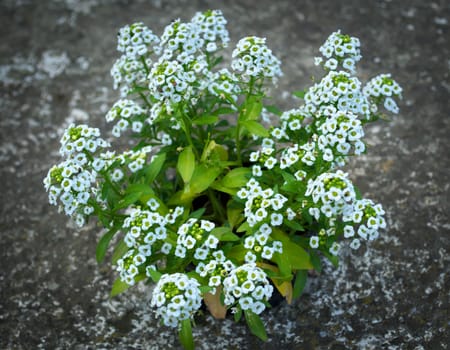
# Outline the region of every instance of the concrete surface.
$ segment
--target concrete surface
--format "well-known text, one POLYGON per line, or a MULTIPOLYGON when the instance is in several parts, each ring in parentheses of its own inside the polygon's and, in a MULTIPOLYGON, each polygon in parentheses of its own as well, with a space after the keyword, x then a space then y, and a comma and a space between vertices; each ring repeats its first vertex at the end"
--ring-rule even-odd
POLYGON ((313 65, 313 58, 321 44, 329 34, 339 28, 361 39, 363 56, 359 71, 363 79, 390 71, 405 89, 400 115, 391 122, 372 125, 368 131, 369 153, 353 162, 348 169, 354 182, 360 186, 366 196, 382 203, 388 213, 389 228, 376 243, 356 253, 345 251, 339 269, 327 267, 320 278, 313 278, 306 295, 290 307, 283 303, 263 316, 270 336, 266 344, 250 336, 245 324, 200 317, 195 333, 199 349, 337 349, 448 349, 450 342, 449 294, 450 288, 450 117, 450 36, 449 32, 450 6, 449 1, 356 1, 269 1, 192 1, 56 0, 50 1, 0 0, 0 191, 1 195, 0 242, 0 349, 167 349, 180 347, 172 330, 159 326, 148 306, 149 291, 144 285, 111 301, 108 295, 114 273, 108 264, 97 266, 94 257, 99 230, 93 225, 78 231, 48 203, 42 180, 49 167, 60 160, 57 150, 61 132, 71 121, 84 122, 110 132, 103 115, 119 95, 113 89, 109 70, 116 57, 116 32, 125 24, 143 20, 157 34, 172 20, 179 17, 188 21, 198 9, 221 8, 227 18, 232 44, 245 35, 266 36, 269 47, 281 58, 285 75, 280 82, 279 105, 286 107, 296 106, 287 92, 305 87, 317 71, 313 65))

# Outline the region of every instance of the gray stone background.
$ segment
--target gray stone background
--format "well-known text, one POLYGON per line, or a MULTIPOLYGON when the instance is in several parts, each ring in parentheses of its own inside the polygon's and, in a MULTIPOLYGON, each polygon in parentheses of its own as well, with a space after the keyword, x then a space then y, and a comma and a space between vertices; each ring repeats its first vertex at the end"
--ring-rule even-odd
POLYGON ((382 1, 272 1, 184 1, 56 0, 50 1, 0 0, 0 202, 0 349, 167 349, 180 347, 172 330, 159 326, 148 306, 148 287, 140 286, 111 301, 108 294, 115 275, 109 264, 97 265, 94 258, 99 229, 93 224, 79 231, 49 204, 41 182, 50 166, 60 161, 58 153, 60 134, 73 121, 101 128, 105 135, 112 129, 103 122, 105 113, 119 95, 113 89, 109 70, 116 57, 116 32, 125 24, 143 20, 157 34, 174 18, 189 20, 196 11, 211 8, 223 9, 233 44, 246 35, 266 36, 269 47, 281 58, 285 75, 280 82, 275 102, 284 107, 293 107, 298 103, 289 97, 289 92, 309 86, 311 75, 321 76, 312 63, 318 48, 329 34, 338 29, 361 38, 363 57, 358 70, 363 81, 381 72, 391 72, 405 89, 400 113, 390 123, 377 123, 367 128, 368 154, 355 160, 347 169, 366 197, 382 202, 388 214, 389 227, 379 240, 354 254, 344 249, 339 269, 327 267, 319 278, 312 278, 305 295, 289 307, 285 302, 263 316, 270 338, 265 344, 251 336, 244 323, 236 324, 231 320, 215 321, 210 317, 200 318, 195 333, 199 349, 357 349, 445 349, 449 348, 450 232, 449 178, 450 162, 450 78, 449 1, 382 1))

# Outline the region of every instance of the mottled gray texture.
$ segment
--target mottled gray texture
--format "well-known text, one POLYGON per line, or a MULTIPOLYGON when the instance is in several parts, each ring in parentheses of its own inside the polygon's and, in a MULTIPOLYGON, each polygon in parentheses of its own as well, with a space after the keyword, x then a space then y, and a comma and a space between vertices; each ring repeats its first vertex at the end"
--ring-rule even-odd
POLYGON ((450 234, 450 117, 450 49, 449 30, 450 10, 448 1, 252 1, 154 1, 58 0, 50 1, 2 0, 0 4, 0 163, 1 192, 0 243, 0 349, 95 349, 165 349, 179 346, 173 331, 159 326, 148 307, 149 290, 143 285, 111 301, 107 296, 115 274, 107 263, 98 267, 94 258, 96 241, 101 234, 94 224, 81 230, 76 229, 49 204, 41 182, 49 167, 60 160, 57 152, 62 131, 71 121, 84 122, 110 132, 103 116, 118 95, 113 89, 109 69, 118 55, 115 50, 117 29, 128 23, 142 20, 158 34, 173 18, 190 19, 197 10, 221 7, 228 20, 232 43, 245 35, 266 36, 269 47, 282 59, 285 76, 280 82, 277 103, 285 107, 296 106, 287 92, 305 87, 319 71, 313 66, 313 57, 328 34, 339 28, 361 39, 364 59, 358 67, 363 80, 382 72, 391 72, 405 89, 400 114, 389 123, 378 123, 367 130, 370 149, 367 155, 354 161, 348 169, 364 195, 384 204, 388 214, 389 228, 378 241, 356 253, 344 251, 341 267, 337 269, 327 267, 320 278, 313 278, 306 295, 291 306, 283 304, 263 316, 270 339, 266 344, 250 336, 245 324, 204 318, 194 331, 199 349, 241 349, 374 349, 447 349, 449 342, 450 234))

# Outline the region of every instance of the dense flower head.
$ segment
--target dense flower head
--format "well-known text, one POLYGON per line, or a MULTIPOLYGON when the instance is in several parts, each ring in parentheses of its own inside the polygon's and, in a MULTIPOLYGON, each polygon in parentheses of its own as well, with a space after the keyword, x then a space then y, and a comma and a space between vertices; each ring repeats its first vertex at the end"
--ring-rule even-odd
POLYGON ((203 39, 200 38, 196 25, 190 22, 185 24, 178 19, 166 26, 164 32, 161 37, 161 43, 160 43, 162 54, 161 58, 168 60, 174 60, 180 55, 191 58, 193 58, 198 49, 203 45, 203 39))
MULTIPOLYGON (((385 213, 381 205, 382 204, 375 204, 371 199, 361 199, 354 202, 351 210, 348 210, 343 217, 343 221, 351 223, 355 226, 359 226, 356 232, 358 238, 365 240, 373 240, 377 238, 379 234, 379 229, 383 229, 386 228, 386 222, 384 218, 385 213)), ((356 234, 354 230, 347 229, 346 238, 352 237, 356 234)))
POLYGON ((175 251, 175 255, 182 258, 186 257, 186 252, 194 250, 196 247, 209 253, 209 249, 216 249, 219 241, 215 236, 209 233, 215 228, 215 224, 207 220, 200 220, 191 218, 179 227, 178 231, 177 246, 175 251))
POLYGON ((253 36, 242 38, 238 43, 232 54, 233 59, 231 67, 238 72, 242 72, 249 76, 256 77, 275 78, 282 75, 281 69, 280 67, 281 63, 279 59, 273 55, 272 51, 266 46, 265 39, 253 36))
POLYGON ((149 75, 149 88, 152 95, 157 102, 152 106, 150 115, 148 121, 151 123, 161 115, 172 114, 175 105, 185 101, 189 103, 194 103, 197 98, 199 92, 207 88, 209 81, 199 77, 207 66, 207 63, 204 55, 200 55, 186 65, 176 60, 167 61, 162 59, 153 65, 149 75))
POLYGON ((208 277, 208 286, 212 288, 211 293, 214 294, 216 293, 216 287, 221 286, 224 280, 231 270, 235 269, 237 267, 234 263, 227 259, 223 251, 219 249, 211 250, 207 248, 200 248, 202 247, 196 249, 194 257, 198 261, 195 271, 202 277, 208 277))
POLYGON ((251 228, 259 223, 268 222, 273 226, 280 226, 283 222, 283 217, 280 213, 283 209, 284 205, 288 199, 284 196, 282 194, 276 193, 270 188, 263 189, 259 182, 255 178, 251 178, 247 183, 245 187, 241 188, 237 193, 238 198, 245 200, 245 205, 244 214, 251 228))
POLYGON ((108 122, 117 121, 113 128, 112 133, 114 137, 120 137, 121 133, 127 129, 131 128, 133 132, 138 133, 142 130, 143 122, 146 118, 146 111, 138 104, 134 101, 126 99, 121 99, 117 101, 106 115, 106 119, 108 122))
POLYGON ((220 10, 210 10, 202 13, 198 11, 191 20, 191 22, 197 25, 198 30, 200 39, 203 39, 204 43, 202 44, 207 52, 214 52, 223 47, 227 47, 229 40, 229 34, 225 26, 226 26, 227 22, 220 10), (220 38, 219 45, 216 44, 220 38))
POLYGON ((353 150, 353 153, 357 155, 363 153, 365 149, 365 145, 362 140, 364 133, 361 122, 354 113, 342 111, 336 111, 328 116, 316 119, 314 124, 320 133, 317 140, 318 147, 322 153, 322 158, 328 162, 334 162, 340 164, 341 162, 345 163, 346 156, 353 150))
POLYGON ((247 251, 244 260, 248 263, 253 263, 265 259, 269 260, 272 259, 274 253, 283 253, 283 247, 282 242, 274 240, 270 237, 272 231, 272 227, 280 226, 283 221, 283 215, 280 213, 272 213, 270 217, 270 223, 264 223, 253 233, 247 236, 244 240, 244 247, 247 251))
MULTIPOLYGON (((153 244, 158 241, 164 241, 167 236, 166 221, 164 217, 155 211, 145 210, 138 208, 133 208, 125 219, 122 227, 126 233, 124 241, 128 247, 136 247, 143 255, 148 256, 152 254, 151 249, 153 244)), ((157 201, 152 205, 155 210, 159 207, 159 203, 157 201)))
POLYGON ((120 29, 118 35, 118 44, 117 48, 119 52, 124 52, 127 57, 132 58, 136 58, 145 55, 149 51, 154 50, 153 46, 159 43, 159 38, 147 27, 143 23, 139 22, 131 25, 128 25, 120 29))
POLYGON ((313 179, 309 179, 305 195, 310 196, 314 204, 310 209, 310 214, 318 220, 319 220, 321 213, 328 218, 335 217, 342 214, 347 207, 351 206, 356 198, 356 194, 353 185, 349 179, 347 174, 340 170, 338 170, 334 173, 324 173, 313 179))
POLYGON ((303 125, 304 121, 310 117, 310 114, 302 108, 295 108, 283 112, 280 118, 281 123, 280 127, 286 134, 286 138, 291 139, 293 138, 295 133, 303 128, 307 127, 303 125))
POLYGON ((363 91, 364 95, 368 98, 373 100, 375 105, 380 105, 382 102, 385 109, 395 114, 399 113, 399 109, 393 97, 397 97, 401 98, 402 89, 396 81, 392 79, 390 74, 380 74, 372 79, 364 86, 363 91))
POLYGON ((364 119, 370 119, 370 103, 361 91, 361 82, 355 77, 344 71, 330 71, 321 81, 310 88, 305 95, 304 99, 309 112, 319 115, 323 114, 330 105, 341 111, 349 111, 357 115, 362 115, 364 119))
POLYGON ((350 72, 355 72, 355 64, 361 59, 360 48, 360 42, 358 38, 343 34, 338 30, 330 35, 325 42, 320 48, 319 50, 325 59, 324 63, 322 57, 315 57, 316 64, 321 64, 322 62, 326 70, 338 70, 338 68, 343 67, 341 68, 350 72))
POLYGON ((79 125, 71 124, 65 131, 61 139, 60 155, 68 157, 75 159, 73 160, 81 165, 87 164, 88 160, 85 153, 92 154, 102 149, 109 147, 109 143, 100 137, 100 132, 98 128, 92 128, 86 125, 82 124, 79 125))
POLYGON ((237 83, 238 79, 236 75, 224 68, 219 71, 210 74, 208 78, 209 78, 208 90, 211 94, 225 99, 225 97, 230 97, 232 100, 237 101, 239 94, 243 91, 237 83))
POLYGON ((49 196, 49 202, 53 205, 58 205, 58 199, 61 204, 65 214, 74 218, 77 225, 82 226, 85 222, 85 218, 94 212, 94 208, 88 203, 90 198, 95 194, 95 188, 94 184, 96 180, 96 171, 85 168, 73 159, 69 159, 61 163, 52 167, 44 180, 44 184, 49 196))
POLYGON ((163 274, 154 289, 152 295, 151 306, 157 308, 156 315, 161 318, 164 325, 172 327, 177 327, 180 321, 188 319, 200 308, 202 299, 201 292, 199 288, 200 284, 196 279, 190 278, 186 275, 182 273, 175 273, 171 274, 163 274))
POLYGON ((254 263, 247 263, 240 266, 230 272, 223 282, 224 301, 225 305, 230 306, 237 305, 235 306, 243 310, 250 310, 257 314, 262 313, 266 307, 266 303, 271 297, 273 292, 273 288, 269 281, 265 272, 254 263))
POLYGON ((142 87, 148 85, 147 76, 148 76, 147 67, 152 65, 152 60, 149 58, 142 59, 130 58, 123 54, 112 66, 110 73, 113 78, 113 88, 116 89, 120 87, 120 96, 124 98, 132 91, 135 86, 142 87))

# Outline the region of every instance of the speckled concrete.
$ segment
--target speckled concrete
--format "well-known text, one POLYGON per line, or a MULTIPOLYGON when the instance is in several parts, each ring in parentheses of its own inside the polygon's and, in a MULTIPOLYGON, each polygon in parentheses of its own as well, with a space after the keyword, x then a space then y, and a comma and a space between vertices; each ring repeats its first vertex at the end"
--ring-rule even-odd
POLYGON ((306 295, 290 307, 283 303, 264 315, 269 335, 268 343, 263 343, 251 336, 244 324, 201 318, 195 332, 199 349, 334 349, 448 349, 450 342, 449 292, 450 288, 450 110, 449 106, 450 88, 450 6, 448 1, 270 1, 186 1, 55 0, 51 1, 1 0, 0 5, 0 187, 1 191, 0 248, 0 349, 166 349, 179 347, 172 330, 159 326, 148 307, 149 290, 143 285, 111 301, 107 295, 114 275, 109 265, 98 266, 94 260, 95 244, 101 232, 93 225, 78 231, 48 203, 41 181, 50 166, 60 160, 57 152, 60 133, 71 121, 86 122, 107 131, 103 116, 118 95, 113 90, 109 70, 116 57, 115 42, 118 28, 134 21, 143 21, 158 33, 173 19, 180 17, 187 20, 198 10, 221 8, 229 21, 229 29, 233 43, 246 34, 266 36, 270 47, 282 58, 285 75, 280 82, 278 103, 285 107, 296 106, 287 92, 305 87, 317 71, 313 65, 313 56, 327 35, 338 28, 361 39, 364 58, 358 69, 363 80, 381 72, 391 72, 405 89, 401 114, 391 122, 375 124, 367 130, 370 152, 354 161, 348 169, 366 196, 382 203, 388 213, 389 228, 377 242, 355 254, 344 250, 341 266, 337 269, 327 267, 321 277, 311 279, 306 295))

